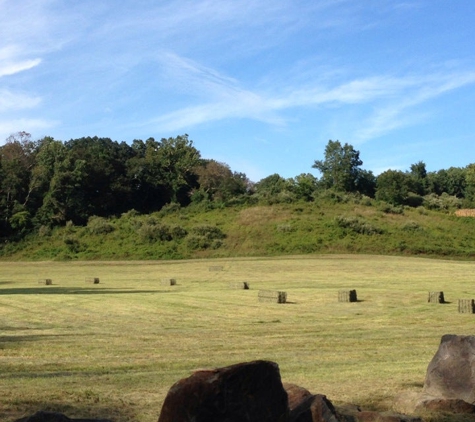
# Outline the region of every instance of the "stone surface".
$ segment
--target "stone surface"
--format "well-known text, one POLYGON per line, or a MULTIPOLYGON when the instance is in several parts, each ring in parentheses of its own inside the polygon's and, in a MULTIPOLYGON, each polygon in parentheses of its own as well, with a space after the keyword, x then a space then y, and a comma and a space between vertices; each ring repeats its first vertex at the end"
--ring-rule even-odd
POLYGON ((302 402, 291 411, 289 421, 292 422, 340 422, 332 404, 326 397, 327 396, 317 394, 306 397, 302 402))
POLYGON ((284 383, 283 386, 287 394, 288 398, 288 406, 290 411, 291 411, 300 404, 308 397, 312 396, 312 393, 306 389, 295 384, 289 383, 284 383))
POLYGON ((423 390, 423 394, 428 397, 450 399, 459 399, 469 403, 475 402, 475 336, 460 336, 447 334, 442 337, 438 350, 429 364, 427 370, 423 390))
POLYGON ((281 381, 279 369, 277 364, 269 361, 254 361, 212 370, 197 371, 189 377, 179 381, 171 387, 164 401, 158 422, 287 422, 289 413, 287 396, 281 381))
POLYGON ((420 401, 417 405, 415 410, 418 411, 424 410, 442 412, 461 414, 471 414, 475 413, 475 405, 471 404, 459 399, 446 399, 440 398, 438 399, 429 399, 420 401))

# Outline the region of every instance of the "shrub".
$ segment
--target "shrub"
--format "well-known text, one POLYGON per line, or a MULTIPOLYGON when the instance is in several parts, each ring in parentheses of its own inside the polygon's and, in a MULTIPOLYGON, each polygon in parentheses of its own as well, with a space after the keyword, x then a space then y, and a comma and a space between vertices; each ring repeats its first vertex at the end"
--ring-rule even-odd
POLYGON ((422 196, 416 194, 411 192, 409 192, 407 197, 404 202, 405 202, 405 204, 411 207, 415 208, 422 205, 424 200, 422 196))
POLYGON ((427 209, 422 206, 418 206, 420 207, 417 207, 417 210, 420 215, 428 215, 428 213, 427 209))
POLYGON ((181 207, 180 204, 176 203, 170 203, 165 205, 160 209, 159 214, 160 216, 164 216, 172 214, 174 214, 180 211, 181 207))
POLYGON ((226 236, 224 234, 219 227, 211 225, 203 224, 204 225, 200 225, 192 227, 191 232, 193 235, 207 237, 205 238, 212 239, 222 239, 226 236))
POLYGON ((379 206, 379 210, 385 213, 390 214, 403 215, 404 213, 404 208, 401 206, 395 206, 384 202, 379 206))
POLYGON ((138 231, 140 238, 144 241, 152 242, 161 241, 168 241, 172 240, 172 235, 170 231, 170 226, 163 224, 155 224, 148 222, 143 224, 138 231))
POLYGON ((192 228, 186 239, 186 243, 188 247, 193 250, 206 249, 211 248, 216 249, 223 245, 222 239, 224 239, 225 235, 218 226, 208 225, 199 225, 192 228))
POLYGON ((170 232, 173 239, 180 239, 186 237, 187 233, 187 230, 180 226, 175 225, 170 228, 170 232))
POLYGON ((126 212, 121 214, 121 218, 127 220, 133 218, 134 218, 140 215, 140 213, 134 209, 132 209, 126 212))
POLYGON ((421 227, 417 222, 411 221, 407 221, 401 228, 402 230, 407 231, 416 231, 421 229, 421 227))
POLYGON ((110 233, 110 232, 114 231, 114 226, 106 219, 102 217, 95 216, 91 216, 88 221, 87 226, 88 229, 91 234, 95 234, 97 235, 110 233))
POLYGON ((384 232, 380 228, 376 227, 369 223, 365 221, 358 218, 353 217, 349 217, 339 216, 336 220, 337 225, 342 228, 347 229, 359 234, 370 235, 381 234, 384 232))
POLYGON ((460 208, 462 204, 462 200, 461 200, 455 196, 448 195, 447 193, 442 193, 440 196, 433 194, 426 195, 423 199, 424 199, 423 204, 426 208, 433 210, 447 210, 455 208, 460 208))
POLYGON ((69 251, 75 253, 79 252, 80 248, 80 243, 75 237, 69 236, 65 236, 63 240, 69 251))
POLYGON ((52 228, 49 226, 45 225, 41 225, 38 230, 38 236, 41 237, 47 237, 51 236, 52 232, 52 228))

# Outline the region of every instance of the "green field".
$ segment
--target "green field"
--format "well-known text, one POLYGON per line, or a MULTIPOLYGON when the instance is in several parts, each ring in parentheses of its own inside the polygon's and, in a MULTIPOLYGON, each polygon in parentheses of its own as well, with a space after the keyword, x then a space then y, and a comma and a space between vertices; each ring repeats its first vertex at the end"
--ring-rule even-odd
POLYGON ((80 262, 0 262, 0 421, 9 421, 41 409, 60 411, 71 417, 106 417, 118 421, 156 421, 170 385, 197 369, 223 366, 259 358, 278 362, 283 381, 299 384, 315 393, 325 394, 335 404, 349 402, 376 409, 391 409, 396 397, 403 393, 421 391, 426 369, 444 334, 473 334, 475 315, 457 313, 457 299, 475 298, 475 263, 417 258, 345 255, 179 261, 80 262), (259 303, 259 289, 287 291, 289 304, 259 303), (337 302, 340 289, 356 289, 359 301, 355 303, 337 302), (443 291, 447 304, 429 304, 428 291, 443 291), (250 290, 230 289, 230 282, 249 282, 250 290), (162 285, 161 278, 176 278, 176 286, 162 285), (85 277, 100 277, 100 284, 85 283, 85 277), (38 279, 52 278, 51 286, 39 284, 38 279), (209 271, 214 266, 223 267, 218 271, 209 271))

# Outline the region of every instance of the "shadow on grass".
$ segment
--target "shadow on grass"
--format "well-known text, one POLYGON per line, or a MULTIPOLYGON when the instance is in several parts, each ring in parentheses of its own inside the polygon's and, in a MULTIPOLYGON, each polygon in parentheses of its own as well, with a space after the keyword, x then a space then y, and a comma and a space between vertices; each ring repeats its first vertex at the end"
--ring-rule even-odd
MULTIPOLYGON (((23 343, 27 342, 34 341, 49 339, 54 339, 60 337, 72 337, 68 334, 27 334, 29 335, 9 336, 0 336, 0 349, 3 343, 23 343)), ((5 330, 13 331, 17 329, 10 327, 1 327, 2 331, 5 330)), ((74 334, 74 337, 85 336, 87 338, 88 334, 74 334)), ((24 328, 18 328, 18 330, 22 330, 24 328)), ((3 376, 0 374, 0 378, 3 376)))
MULTIPOLYGON (((42 400, 17 400, 10 406, 5 402, 0 413, 0 420, 16 420, 26 416, 30 416, 40 411, 61 413, 70 418, 75 419, 100 419, 111 420, 115 422, 129 422, 137 420, 137 412, 134 405, 120 400, 107 400, 107 403, 97 402, 93 399, 83 401, 79 403, 75 402, 69 402, 66 397, 63 403, 57 399, 48 400, 47 396, 42 400)), ((82 398, 76 398, 76 401, 82 398)))
POLYGON ((129 290, 110 288, 83 288, 44 286, 45 287, 25 288, 20 288, 0 289, 0 296, 5 295, 25 295, 32 294, 36 295, 43 294, 64 295, 81 294, 85 295, 92 294, 123 294, 152 293, 156 294, 161 293, 169 293, 169 290, 129 290))

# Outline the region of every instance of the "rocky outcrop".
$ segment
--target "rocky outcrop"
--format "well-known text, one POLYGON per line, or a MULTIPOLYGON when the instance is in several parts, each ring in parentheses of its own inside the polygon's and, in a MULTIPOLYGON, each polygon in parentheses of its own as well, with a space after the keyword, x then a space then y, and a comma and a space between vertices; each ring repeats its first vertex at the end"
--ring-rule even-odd
POLYGON ((247 363, 243 363, 213 370, 197 371, 189 377, 179 381, 171 387, 165 399, 158 422, 258 422, 288 422, 289 411, 287 396, 281 381, 279 369, 276 363, 265 361, 254 361, 247 363))

